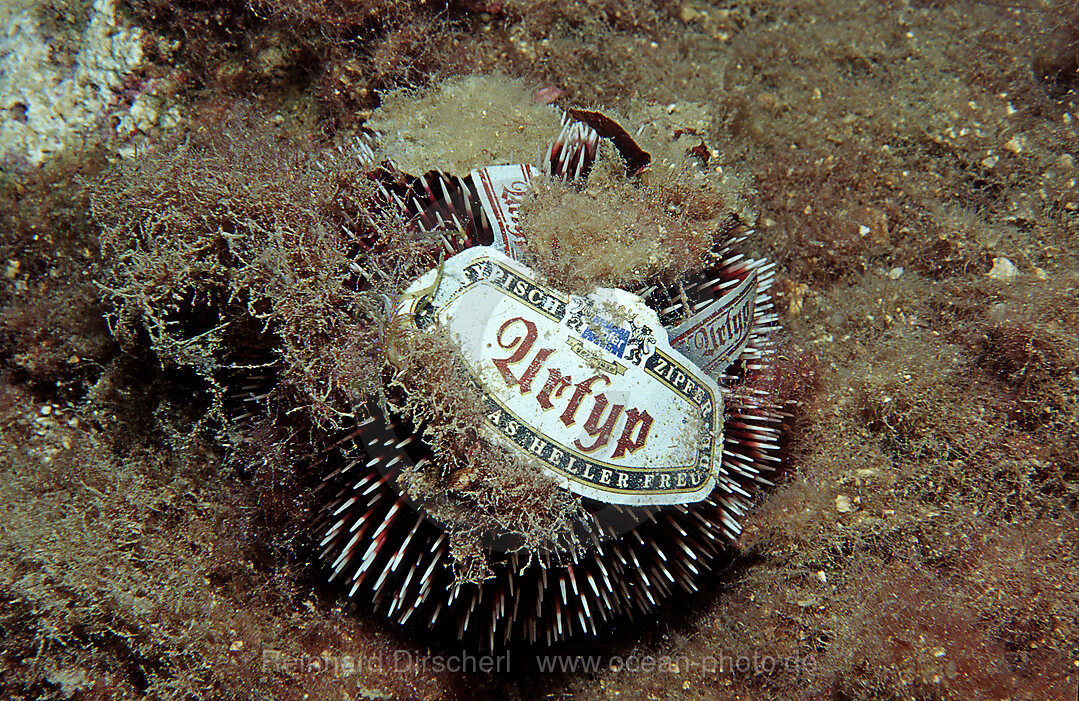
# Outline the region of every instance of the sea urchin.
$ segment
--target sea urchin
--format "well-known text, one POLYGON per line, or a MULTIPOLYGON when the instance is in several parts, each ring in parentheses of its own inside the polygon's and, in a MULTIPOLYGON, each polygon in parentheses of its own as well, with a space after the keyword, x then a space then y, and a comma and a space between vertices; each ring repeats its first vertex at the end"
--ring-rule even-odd
MULTIPOLYGON (((319 527, 322 558, 348 590, 398 622, 450 627, 460 638, 478 638, 491 648, 517 638, 553 642, 653 608, 678 589, 692 592, 727 540, 736 537, 752 498, 777 465, 779 413, 763 383, 771 361, 771 266, 736 254, 740 222, 730 214, 705 237, 707 249, 687 255, 687 243, 659 221, 651 250, 631 253, 632 270, 603 261, 598 275, 587 281, 559 279, 559 246, 535 246, 527 223, 539 191, 557 191, 560 200, 588 193, 589 177, 607 149, 607 189, 640 192, 651 158, 619 124, 597 112, 570 111, 539 164, 481 167, 460 178, 434 168, 420 177, 406 176, 391 159, 374 166, 375 153, 364 147, 383 205, 394 209, 418 231, 442 241, 441 259, 387 304, 382 344, 386 362, 384 402, 374 403, 350 437, 362 448, 352 460, 327 474, 319 488, 328 496, 319 527), (575 294, 558 282, 590 291, 575 294)), ((356 268, 370 278, 361 251, 356 268)))

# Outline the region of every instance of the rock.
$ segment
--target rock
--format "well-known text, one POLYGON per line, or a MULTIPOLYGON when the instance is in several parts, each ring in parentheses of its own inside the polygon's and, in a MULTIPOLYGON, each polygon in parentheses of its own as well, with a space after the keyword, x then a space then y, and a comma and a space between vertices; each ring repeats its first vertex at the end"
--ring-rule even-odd
POLYGON ((0 120, 0 155, 37 165, 86 133, 111 109, 118 89, 142 61, 143 34, 139 29, 126 27, 117 19, 114 0, 94 0, 86 28, 78 34, 57 38, 43 28, 36 9, 30 6, 6 15, 0 34, 0 113, 18 115, 0 120), (69 40, 75 48, 73 65, 66 65, 59 58, 63 53, 56 50, 56 41, 69 40))
POLYGON ((1017 267, 1008 259, 1003 257, 996 257, 993 262, 993 266, 987 276, 992 279, 1008 283, 1014 281, 1019 274, 1017 267))

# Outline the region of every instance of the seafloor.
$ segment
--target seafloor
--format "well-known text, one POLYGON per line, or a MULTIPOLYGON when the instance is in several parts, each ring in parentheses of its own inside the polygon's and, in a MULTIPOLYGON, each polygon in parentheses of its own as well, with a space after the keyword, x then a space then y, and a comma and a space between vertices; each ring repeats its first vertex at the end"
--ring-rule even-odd
MULTIPOLYGON (((0 431, 0 694, 5 698, 337 698, 1075 699, 1079 690, 1079 168, 1079 12, 1066 2, 786 0, 626 3, 617 0, 401 3, 390 0, 192 0, 107 1, 8 1, 0 13, 0 217, 0 431), (390 625, 326 587, 281 527, 281 508, 228 458, 206 409, 213 388, 180 361, 155 356, 151 337, 109 329, 116 258, 103 255, 100 237, 122 204, 100 190, 118 170, 159 146, 213 131, 237 112, 313 143, 355 130, 388 92, 478 72, 515 76, 562 104, 628 110, 630 104, 659 104, 694 115, 717 166, 749 178, 757 220, 750 247, 777 262, 782 354, 791 419, 785 451, 789 472, 751 515, 728 565, 705 580, 704 592, 668 601, 655 615, 553 650, 517 647, 496 671, 457 670, 454 644, 390 625), (310 660, 323 656, 353 665, 318 669, 310 660)), ((224 169, 246 163, 241 148, 224 169)))

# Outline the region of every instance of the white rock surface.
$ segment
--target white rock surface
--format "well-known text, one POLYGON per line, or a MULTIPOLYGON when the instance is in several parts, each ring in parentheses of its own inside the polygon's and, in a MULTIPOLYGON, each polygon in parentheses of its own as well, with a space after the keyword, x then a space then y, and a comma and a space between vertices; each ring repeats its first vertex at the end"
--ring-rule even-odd
POLYGON ((996 257, 993 262, 993 266, 987 276, 992 279, 1004 282, 1012 282, 1020 274, 1017 268, 1008 258, 1000 257, 996 257))
POLYGON ((0 3, 0 158, 22 160, 37 166, 50 155, 60 151, 90 129, 104 116, 115 99, 115 90, 142 59, 142 31, 121 26, 116 21, 114 0, 94 0, 85 28, 79 36, 73 37, 75 50, 73 61, 60 58, 42 32, 38 9, 35 4, 16 1, 0 3))

